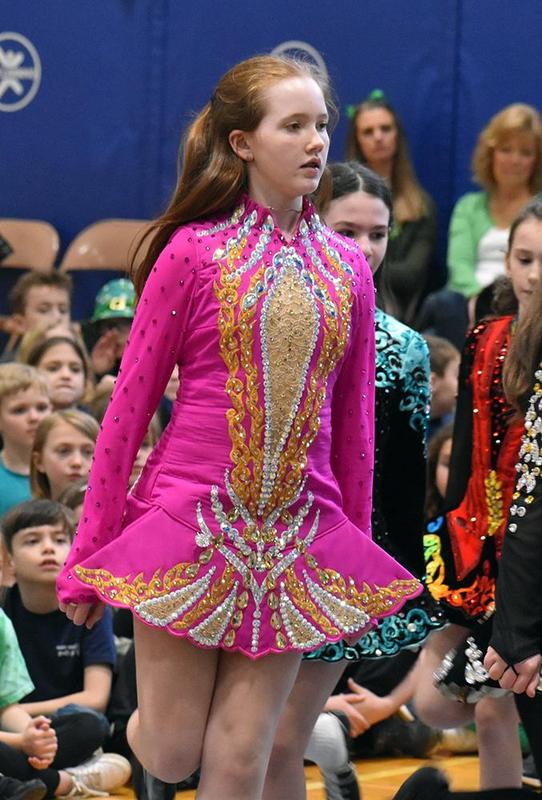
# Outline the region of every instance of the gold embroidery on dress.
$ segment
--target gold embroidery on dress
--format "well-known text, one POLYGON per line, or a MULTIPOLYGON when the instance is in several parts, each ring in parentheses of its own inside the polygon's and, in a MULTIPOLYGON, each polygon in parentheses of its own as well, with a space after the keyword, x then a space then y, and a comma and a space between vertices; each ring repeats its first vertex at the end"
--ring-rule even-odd
POLYGON ((225 631, 231 620, 235 606, 237 587, 237 581, 235 586, 226 599, 218 606, 214 610, 210 615, 195 627, 191 628, 188 632, 190 637, 200 644, 212 647, 216 647, 222 639, 225 631))
POLYGON ((498 477, 495 470, 490 470, 484 481, 486 493, 486 501, 488 517, 488 535, 493 536, 498 532, 504 521, 502 495, 502 484, 498 477))
POLYGON ((325 587, 326 591, 350 603, 357 609, 363 609, 369 617, 377 617, 387 614, 397 601, 404 597, 412 595, 420 585, 419 581, 415 579, 407 580, 395 580, 385 587, 375 587, 374 592, 366 582, 361 591, 357 589, 354 581, 350 576, 347 581, 341 574, 331 569, 316 569, 320 584, 325 587))
POLYGON ((320 319, 312 294, 306 288, 299 273, 291 264, 293 256, 286 263, 264 303, 261 318, 262 351, 266 413, 265 419, 264 461, 260 495, 257 514, 270 513, 282 499, 277 498, 268 509, 267 505, 275 484, 278 462, 295 420, 306 381, 306 377, 317 339, 320 319))
POLYGON ((262 616, 268 617, 276 648, 310 649, 343 633, 360 632, 373 617, 388 613, 401 598, 413 594, 419 585, 416 580, 394 581, 388 587, 372 590, 366 583, 359 592, 352 577, 344 578, 332 570, 320 569, 310 549, 318 530, 320 513, 311 492, 305 490, 308 449, 318 433, 329 378, 344 353, 350 330, 352 268, 341 262, 338 252, 327 245, 317 220, 310 226, 323 247, 325 264, 308 237, 308 226, 302 221, 303 242, 311 262, 307 264, 293 248, 284 245, 267 266, 263 259, 275 225, 269 216, 263 224, 257 245, 247 254, 248 237, 258 218, 252 211, 216 256, 221 269, 214 290, 219 304, 218 321, 220 353, 228 372, 225 389, 232 405, 226 413, 230 446, 231 469, 225 471, 224 484, 228 508, 217 484, 212 486, 209 522, 201 502, 197 502, 195 545, 202 550, 194 563, 181 563, 161 576, 158 570, 147 585, 142 576, 117 578, 103 570, 75 569, 77 576, 116 603, 130 607, 148 621, 188 635, 200 645, 233 647, 245 614, 250 614, 251 651, 259 651, 262 616), (302 578, 295 575, 294 564, 302 557, 306 566, 302 578), (224 559, 223 573, 216 577, 218 554, 224 559), (256 340, 262 347, 262 368, 255 354, 256 340), (302 533, 309 513, 313 516, 308 532, 302 533), (241 281, 246 273, 248 283, 240 293, 241 281), (319 339, 320 354, 313 357, 319 339))
POLYGON ((433 598, 437 601, 449 593, 449 586, 444 583, 445 573, 445 568, 444 561, 441 554, 441 540, 439 536, 434 534, 425 534, 423 538, 424 554, 424 558, 426 566, 426 585, 433 598))

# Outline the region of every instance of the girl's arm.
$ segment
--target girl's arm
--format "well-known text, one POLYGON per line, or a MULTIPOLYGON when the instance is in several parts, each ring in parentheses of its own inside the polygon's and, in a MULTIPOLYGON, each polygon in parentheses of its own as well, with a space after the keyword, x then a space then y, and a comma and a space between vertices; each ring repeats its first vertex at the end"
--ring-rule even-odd
POLYGON ((425 572, 423 549, 423 512, 425 497, 426 465, 426 440, 431 392, 430 387, 430 372, 428 347, 421 335, 407 329, 403 335, 408 338, 408 343, 402 355, 403 360, 398 407, 394 408, 391 421, 391 433, 386 451, 383 455, 384 473, 382 496, 384 514, 391 543, 391 554, 396 556, 403 566, 420 578, 425 572))
POLYGON ((0 733, 0 742, 7 745, 28 755, 31 765, 38 769, 46 767, 52 762, 57 750, 57 740, 55 731, 50 726, 50 720, 43 716, 38 716, 32 719, 28 712, 19 704, 13 704, 0 711, 0 722, 2 729, 0 733))
POLYGON ((496 590, 496 611, 493 623, 492 648, 509 664, 518 664, 524 660, 542 653, 542 482, 541 478, 542 456, 542 363, 535 374, 535 382, 525 420, 525 432, 520 449, 516 490, 508 518, 496 590))
POLYGON ((81 518, 73 545, 65 566, 57 579, 58 595, 63 607, 71 603, 81 606, 97 602, 93 589, 83 586, 73 579, 73 567, 104 547, 120 534, 130 475, 135 457, 175 365, 180 359, 184 334, 190 315, 191 304, 198 273, 194 237, 190 228, 180 228, 162 252, 150 273, 138 305, 112 397, 106 412, 98 439, 81 518))
POLYGON ((104 713, 109 700, 112 682, 112 668, 108 665, 95 665, 84 668, 84 686, 82 691, 47 700, 29 702, 21 704, 22 709, 30 715, 51 715, 64 706, 70 704, 77 704, 104 713))
POLYGON ((331 465, 342 494, 343 508, 346 515, 364 534, 371 536, 371 519, 374 452, 374 408, 375 342, 374 319, 374 288, 371 272, 364 257, 360 254, 360 277, 352 309, 350 344, 333 391, 331 424, 332 430, 331 465))
POLYGON ((449 227, 447 260, 449 275, 448 288, 469 297, 478 294, 480 287, 475 275, 475 270, 477 261, 478 241, 473 226, 472 200, 476 195, 468 194, 458 200, 453 210, 449 227))

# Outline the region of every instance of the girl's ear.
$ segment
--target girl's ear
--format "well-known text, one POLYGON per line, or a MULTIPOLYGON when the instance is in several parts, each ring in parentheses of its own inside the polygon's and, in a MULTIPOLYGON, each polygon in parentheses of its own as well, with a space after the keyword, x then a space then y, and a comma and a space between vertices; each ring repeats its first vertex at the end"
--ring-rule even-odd
POLYGON ((32 451, 32 463, 39 472, 44 473, 43 464, 42 453, 37 451, 32 451))
POLYGON ((510 266, 510 252, 508 251, 506 252, 504 261, 505 265, 505 271, 507 276, 510 277, 510 271, 511 273, 510 266))
POLYGON ((253 160, 253 155, 246 133, 240 130, 234 130, 230 132, 228 139, 231 147, 235 154, 242 160, 246 162, 249 162, 253 160))

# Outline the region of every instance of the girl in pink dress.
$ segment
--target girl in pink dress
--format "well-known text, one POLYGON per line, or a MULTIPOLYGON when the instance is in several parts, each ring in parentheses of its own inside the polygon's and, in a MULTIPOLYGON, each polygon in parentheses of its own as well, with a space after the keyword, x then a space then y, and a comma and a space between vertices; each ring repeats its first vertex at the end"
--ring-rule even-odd
POLYGON ((419 583, 370 540, 370 523, 373 452, 374 294, 370 270, 360 250, 323 226, 307 197, 318 189, 327 158, 330 106, 326 82, 306 64, 265 55, 240 63, 221 79, 211 99, 187 132, 182 175, 168 210, 154 225, 149 251, 134 279, 140 299, 111 402, 104 418, 78 533, 58 585, 61 606, 75 623, 93 625, 106 603, 131 609, 134 615, 139 707, 129 722, 128 737, 135 754, 149 772, 168 783, 181 780, 202 764, 198 798, 259 798, 277 722, 298 670, 302 653, 347 636, 356 639, 376 618, 394 612, 419 591, 419 583), (135 455, 175 365, 180 367, 181 381, 169 424, 128 497, 126 491, 135 455))

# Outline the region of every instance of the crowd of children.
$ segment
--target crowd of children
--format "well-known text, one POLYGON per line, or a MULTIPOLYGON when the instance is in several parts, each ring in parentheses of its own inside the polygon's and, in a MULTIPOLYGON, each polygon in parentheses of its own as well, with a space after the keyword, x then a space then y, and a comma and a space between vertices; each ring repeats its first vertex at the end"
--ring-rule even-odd
MULTIPOLYGON (((11 338, 0 365, 0 504, 2 539, 2 580, 4 596, 1 618, 0 725, 0 794, 34 800, 42 796, 102 796, 122 786, 131 776, 131 764, 123 755, 107 751, 111 735, 111 720, 106 716, 118 658, 110 611, 91 631, 75 626, 58 609, 55 580, 71 546, 75 525, 80 513, 100 422, 90 413, 97 391, 93 362, 80 331, 70 320, 71 283, 67 275, 27 273, 16 284, 11 293, 12 311, 11 338)), ((120 355, 114 323, 121 307, 123 324, 134 314, 134 289, 128 281, 115 282, 103 290, 96 303, 96 323, 106 321, 109 303, 110 329, 96 331, 93 348, 104 379, 101 390, 109 394, 120 355)), ((151 448, 146 441, 134 469, 134 480, 151 448)), ((153 445, 161 432, 155 420, 148 434, 153 445)))

